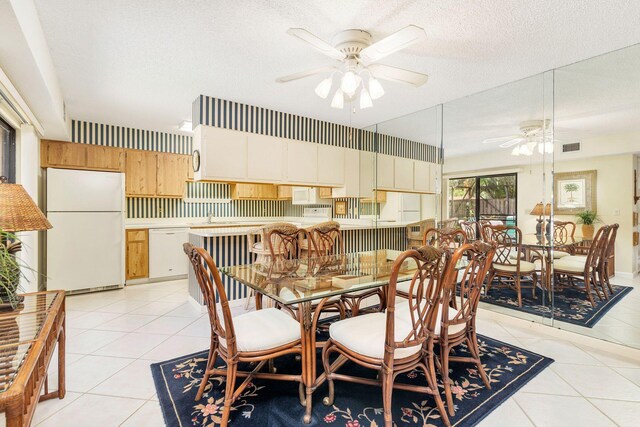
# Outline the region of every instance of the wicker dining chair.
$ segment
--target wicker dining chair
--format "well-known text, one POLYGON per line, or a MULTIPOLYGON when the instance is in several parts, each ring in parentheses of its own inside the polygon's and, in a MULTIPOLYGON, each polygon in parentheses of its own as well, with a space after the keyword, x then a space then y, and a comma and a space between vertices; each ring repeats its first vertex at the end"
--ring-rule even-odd
MULTIPOLYGON (((344 242, 339 223, 335 221, 329 221, 312 226, 306 229, 310 246, 310 256, 328 259, 345 254, 344 242)), ((381 288, 376 288, 344 294, 340 297, 347 313, 353 316, 358 316, 361 312, 380 311, 384 311, 384 294, 381 288), (367 298, 377 296, 379 302, 378 305, 362 310, 361 305, 367 298)))
POLYGON ((428 246, 404 251, 394 262, 388 288, 386 313, 373 313, 347 319, 333 323, 329 330, 330 338, 324 345, 322 357, 328 388, 328 395, 322 402, 328 406, 333 405, 335 397, 334 381, 338 380, 382 387, 384 423, 386 427, 392 427, 392 392, 394 388, 432 395, 445 425, 450 425, 438 387, 436 376, 434 349, 435 335, 439 309, 442 299, 442 279, 450 256, 449 252, 428 246), (406 267, 406 261, 416 264, 416 271, 411 282, 412 291, 408 299, 402 300, 396 306, 396 286, 400 270, 406 267), (377 380, 336 373, 348 360, 379 372, 377 380), (411 385, 394 383, 397 374, 420 368, 425 375, 427 386, 411 385), (331 363, 331 353, 339 353, 338 359, 331 363))
POLYGON ((198 248, 189 243, 184 243, 183 248, 190 261, 204 299, 207 309, 211 331, 210 344, 207 363, 195 400, 200 400, 205 390, 214 387, 209 381, 210 375, 226 376, 223 408, 220 424, 227 427, 231 407, 233 403, 254 378, 299 382, 299 388, 303 381, 301 375, 266 373, 259 372, 265 364, 277 357, 289 354, 302 355, 300 324, 286 314, 275 308, 263 309, 232 317, 226 293, 217 268, 209 253, 202 248, 198 248), (255 368, 250 372, 238 371, 238 364, 243 362, 256 363, 255 368), (225 362, 226 369, 214 368, 218 356, 225 362), (237 377, 247 377, 239 386, 235 387, 237 377))
MULTIPOLYGON (((569 221, 559 221, 555 220, 553 224, 553 239, 556 244, 561 244, 565 243, 569 240, 574 238, 576 227, 576 223, 569 221)), ((554 249, 553 254, 553 259, 559 259, 574 253, 573 244, 567 248, 554 249)))
POLYGON ((486 291, 487 295, 493 285, 493 279, 498 279, 498 286, 507 287, 516 291, 518 303, 518 307, 522 307, 522 290, 524 287, 532 289, 532 296, 536 297, 536 287, 538 282, 538 278, 535 264, 524 259, 524 253, 522 249, 522 233, 520 229, 514 226, 495 225, 485 225, 482 229, 483 237, 488 238, 488 242, 492 242, 496 244, 496 249, 493 261, 487 276, 486 291), (531 278, 531 284, 523 287, 523 279, 531 278))
POLYGON ((476 315, 483 283, 495 253, 496 245, 477 241, 459 247, 453 254, 444 277, 442 307, 449 307, 441 312, 440 329, 435 331, 438 337, 439 347, 439 365, 449 413, 452 417, 455 413, 451 388, 452 382, 449 377, 449 362, 459 362, 474 363, 486 388, 491 389, 490 382, 484 370, 480 357, 476 332, 476 315), (453 348, 465 343, 471 356, 451 356, 450 353, 453 348), (458 261, 464 258, 468 260, 466 267, 458 272, 456 268, 458 261))
MULTIPOLYGON (((310 241, 311 237, 307 231, 290 224, 286 226, 273 227, 268 230, 266 238, 271 252, 270 254, 272 261, 269 273, 270 279, 276 280, 280 277, 285 277, 297 272, 301 268, 308 268, 312 264, 309 250, 303 258, 300 242, 305 240, 310 241)), ((346 318, 346 309, 340 296, 335 296, 328 299, 323 306, 322 313, 328 313, 332 312, 338 314, 340 319, 346 318)), ((297 304, 276 304, 283 310, 287 311, 300 322, 301 313, 297 304)), ((294 290, 287 288, 280 289, 280 297, 287 299, 296 299, 301 296, 294 290)), ((312 310, 318 305, 314 304, 312 310)))
POLYGON ((576 289, 585 293, 592 306, 595 307, 595 302, 592 295, 592 289, 601 301, 608 297, 605 285, 602 281, 598 280, 598 274, 606 249, 612 227, 606 225, 599 228, 595 235, 592 243, 586 256, 575 255, 571 255, 554 261, 553 273, 555 278, 554 287, 558 291, 568 287, 576 289), (582 282, 582 287, 578 282, 582 282))
POLYGON ((609 290, 610 294, 613 295, 614 293, 613 287, 611 286, 610 279, 610 263, 613 262, 613 258, 615 254, 615 245, 617 234, 620 225, 616 223, 611 226, 610 234, 608 239, 607 244, 602 257, 599 268, 599 273, 600 281, 605 284, 609 290))
POLYGON ((460 226, 463 232, 465 233, 467 242, 472 242, 478 240, 478 222, 474 221, 461 221, 460 226))

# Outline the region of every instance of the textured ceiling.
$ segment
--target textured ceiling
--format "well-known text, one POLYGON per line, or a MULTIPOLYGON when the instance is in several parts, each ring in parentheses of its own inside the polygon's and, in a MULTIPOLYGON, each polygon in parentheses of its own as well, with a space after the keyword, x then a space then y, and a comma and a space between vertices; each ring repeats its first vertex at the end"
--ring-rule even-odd
POLYGON ((336 122, 364 126, 383 121, 635 43, 640 41, 640 1, 598 0, 515 1, 510 0, 350 1, 339 0, 313 1, 112 0, 108 1, 65 0, 35 0, 61 83, 70 116, 75 118, 159 130, 172 130, 181 120, 190 118, 192 102, 199 93, 336 122), (423 26, 428 34, 425 42, 383 59, 382 63, 411 69, 430 74, 430 82, 418 89, 385 82, 386 95, 375 102, 373 108, 352 114, 349 109, 335 110, 314 94, 313 89, 321 78, 316 77, 285 84, 274 83, 277 76, 329 64, 333 61, 285 34, 288 27, 303 27, 327 40, 343 29, 360 28, 371 32, 375 41, 409 24, 423 26))

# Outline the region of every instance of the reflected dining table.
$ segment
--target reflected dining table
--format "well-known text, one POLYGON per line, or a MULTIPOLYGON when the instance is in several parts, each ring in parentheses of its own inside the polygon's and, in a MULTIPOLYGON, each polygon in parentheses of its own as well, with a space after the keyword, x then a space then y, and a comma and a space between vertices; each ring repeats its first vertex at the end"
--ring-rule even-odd
POLYGON ((567 236, 558 238, 543 234, 542 235, 532 234, 524 234, 522 237, 522 247, 524 250, 526 259, 531 260, 534 254, 543 260, 541 264, 542 276, 544 281, 543 285, 548 292, 550 291, 552 269, 548 267, 552 264, 554 250, 560 250, 567 252, 572 253, 574 248, 581 245, 585 242, 584 238, 567 236))
MULTIPOLYGON (((301 326, 302 366, 302 379, 304 395, 301 388, 301 402, 305 407, 304 423, 311 423, 312 394, 325 380, 324 372, 318 376, 316 370, 316 348, 323 343, 316 343, 316 330, 322 308, 329 298, 379 287, 385 288, 389 283, 393 263, 402 251, 382 249, 369 251, 283 261, 275 264, 261 263, 224 267, 220 269, 222 273, 254 290, 256 297, 256 309, 262 309, 262 297, 271 299, 282 305, 294 308, 301 326)), ((407 262, 400 269, 399 280, 411 280, 418 266, 407 262)), ((334 363, 336 368, 346 361, 338 359, 334 363)))

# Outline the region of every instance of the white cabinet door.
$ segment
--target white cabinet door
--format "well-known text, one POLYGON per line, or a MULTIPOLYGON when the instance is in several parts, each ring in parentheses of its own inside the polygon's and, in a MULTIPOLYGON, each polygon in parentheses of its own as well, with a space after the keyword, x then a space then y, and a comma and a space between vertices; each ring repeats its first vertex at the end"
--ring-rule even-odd
POLYGON ((375 184, 375 159, 376 155, 374 152, 364 151, 359 151, 359 197, 364 198, 369 198, 373 197, 373 191, 375 184))
POLYGON ((318 144, 288 140, 287 143, 287 161, 286 165, 287 175, 287 182, 294 184, 303 184, 316 185, 318 177, 317 163, 318 149, 318 144))
POLYGON ((414 160, 406 158, 398 157, 394 157, 394 188, 398 190, 410 190, 410 191, 414 189, 414 160))
POLYGON ((197 126, 194 136, 194 149, 199 149, 201 156, 201 165, 200 172, 194 173, 194 179, 197 180, 205 179, 210 180, 227 180, 242 181, 247 179, 247 133, 208 126, 197 126))
POLYGON ((318 185, 343 185, 345 181, 345 149, 341 148, 322 144, 318 144, 318 185))
POLYGON ((413 186, 415 191, 426 192, 432 192, 433 190, 431 170, 431 164, 427 162, 421 161, 415 161, 414 166, 414 171, 413 186))
POLYGON ((247 178, 252 181, 279 182, 283 182, 284 164, 284 143, 282 139, 276 137, 254 134, 248 134, 247 164, 247 178))
POLYGON ((394 157, 389 155, 383 154, 377 154, 377 188, 391 190, 395 189, 394 182, 394 157))
POLYGON ((360 153, 358 150, 350 149, 344 149, 344 185, 339 188, 332 188, 332 198, 356 197, 360 197, 360 153))

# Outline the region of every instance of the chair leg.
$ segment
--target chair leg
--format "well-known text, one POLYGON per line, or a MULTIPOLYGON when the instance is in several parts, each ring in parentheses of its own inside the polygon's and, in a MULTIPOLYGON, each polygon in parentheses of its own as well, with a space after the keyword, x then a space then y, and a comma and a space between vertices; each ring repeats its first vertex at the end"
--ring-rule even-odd
POLYGON ((328 394, 323 400, 323 404, 327 406, 333 405, 334 401, 335 394, 334 389, 334 383, 331 370, 331 365, 329 359, 329 354, 331 353, 332 349, 333 342, 329 339, 323 348, 322 355, 322 361, 328 387, 328 394))
POLYGON ((588 299, 592 306, 593 307, 595 307, 595 302, 592 295, 591 290, 590 283, 589 285, 590 276, 586 275, 584 282, 585 291, 587 295, 588 299))
POLYGON ((209 379, 210 373, 214 365, 217 358, 217 341, 212 339, 208 356, 207 366, 206 366, 202 381, 197 393, 195 400, 197 401, 201 399, 209 379))
POLYGON ((491 389, 490 382, 482 365, 480 358, 479 350, 475 330, 472 330, 468 333, 467 338, 468 348, 476 362, 476 366, 484 384, 487 389, 491 389))
POLYGON ((222 413, 221 426, 227 426, 230 414, 231 406, 233 402, 233 396, 235 385, 236 376, 237 370, 237 363, 227 363, 227 369, 226 384, 224 400, 224 405, 222 413))
POLYGON ((522 307, 522 297, 521 284, 520 277, 518 276, 516 277, 515 278, 515 285, 518 298, 518 306, 521 307, 522 307))
POLYGON ((385 427, 393 427, 392 414, 392 398, 393 384, 394 378, 392 369, 383 365, 382 370, 382 383, 383 405, 383 411, 385 427))
POLYGON ((491 270, 493 271, 490 271, 487 278, 487 282, 485 286, 485 295, 488 295, 490 288, 490 287, 495 276, 495 271, 491 270))
POLYGON ((451 425, 441 397, 439 392, 437 380, 436 375, 436 369, 433 352, 433 344, 430 344, 431 349, 426 359, 427 365, 422 368, 425 369, 425 375, 429 388, 431 388, 434 393, 433 394, 437 407, 442 419, 442 420, 446 427, 451 425))
POLYGON ((604 299, 599 288, 599 286, 596 275, 596 271, 595 270, 591 272, 590 277, 590 283, 593 287, 598 298, 601 302, 604 299))
POLYGON ((446 337, 444 340, 440 339, 440 366, 442 381, 444 388, 446 401, 449 415, 454 416, 455 414, 455 409, 453 403, 453 399, 451 389, 451 381, 449 377, 449 357, 450 349, 447 342, 446 337))
POLYGON ((603 269, 604 278, 607 286, 611 295, 615 294, 614 293, 614 291, 610 282, 610 278, 608 270, 609 269, 609 265, 607 261, 603 269))

